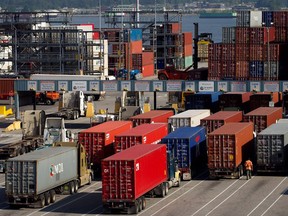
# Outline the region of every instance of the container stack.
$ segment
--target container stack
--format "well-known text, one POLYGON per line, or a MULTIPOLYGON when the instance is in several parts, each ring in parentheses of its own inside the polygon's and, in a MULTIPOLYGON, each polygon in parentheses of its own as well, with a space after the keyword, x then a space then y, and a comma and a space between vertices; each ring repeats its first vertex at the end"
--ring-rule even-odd
POLYGON ((184 68, 186 68, 192 65, 193 63, 193 57, 192 59, 193 51, 193 39, 192 32, 184 32, 183 35, 183 50, 184 64, 184 68))
POLYGON ((224 27, 222 30, 222 43, 212 44, 209 45, 209 59, 208 63, 209 73, 209 80, 285 80, 288 76, 286 72, 287 64, 284 56, 287 49, 287 45, 283 44, 288 42, 287 37, 283 35, 284 29, 287 30, 288 22, 286 18, 288 13, 279 11, 272 12, 266 11, 241 11, 237 12, 236 27, 224 27))

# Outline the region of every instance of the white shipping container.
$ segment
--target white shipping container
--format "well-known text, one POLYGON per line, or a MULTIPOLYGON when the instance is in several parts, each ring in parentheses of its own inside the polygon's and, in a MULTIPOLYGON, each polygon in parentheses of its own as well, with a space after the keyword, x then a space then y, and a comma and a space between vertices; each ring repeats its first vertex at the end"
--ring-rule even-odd
POLYGON ((168 123, 171 124, 172 129, 173 131, 178 128, 183 127, 190 127, 199 126, 200 124, 200 120, 207 117, 211 114, 209 109, 201 109, 197 110, 188 110, 178 114, 172 116, 168 119, 168 123))
POLYGON ((262 27, 262 11, 250 11, 250 27, 262 27))

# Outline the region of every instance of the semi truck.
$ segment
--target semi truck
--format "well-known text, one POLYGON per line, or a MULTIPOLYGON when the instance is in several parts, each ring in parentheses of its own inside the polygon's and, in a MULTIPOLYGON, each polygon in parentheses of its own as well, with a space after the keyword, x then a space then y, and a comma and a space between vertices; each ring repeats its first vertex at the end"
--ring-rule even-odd
POLYGON ((70 91, 66 92, 60 92, 59 106, 57 112, 48 114, 47 116, 50 117, 61 117, 65 119, 73 119, 71 120, 77 119, 81 116, 85 116, 86 114, 87 107, 84 93, 81 91, 70 91))
POLYGON ((56 201, 56 194, 73 194, 77 192, 79 187, 92 183, 92 173, 87 162, 86 152, 83 146, 73 142, 59 142, 53 147, 46 148, 35 151, 13 158, 8 159, 6 164, 5 183, 5 187, 8 203, 11 207, 16 208, 20 206, 37 207, 41 208, 56 201))
POLYGON ((36 103, 38 104, 42 103, 43 104, 50 105, 54 105, 58 100, 59 102, 59 92, 53 91, 47 91, 43 92, 36 92, 35 99, 36 99, 36 103))
POLYGON ((102 160, 102 200, 104 212, 108 213, 113 210, 118 210, 121 212, 137 214, 137 213, 146 208, 146 196, 157 196, 164 197, 168 194, 169 188, 176 186, 180 186, 181 178, 177 165, 177 161, 171 151, 167 151, 166 145, 162 144, 155 145, 137 145, 102 160))
POLYGON ((0 172, 5 172, 5 162, 7 159, 15 157, 19 155, 33 151, 44 146, 51 146, 53 142, 60 141, 70 141, 74 138, 70 131, 66 130, 63 118, 46 118, 45 111, 41 110, 25 110, 22 121, 22 132, 23 134, 22 139, 16 142, 10 143, 5 144, 0 147, 0 172))

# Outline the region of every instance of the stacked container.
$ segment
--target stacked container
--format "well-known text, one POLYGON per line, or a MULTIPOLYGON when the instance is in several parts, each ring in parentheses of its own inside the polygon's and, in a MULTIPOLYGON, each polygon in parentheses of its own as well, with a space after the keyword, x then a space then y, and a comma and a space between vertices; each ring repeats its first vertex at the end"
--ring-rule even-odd
POLYGON ((185 95, 185 110, 194 109, 210 109, 211 112, 214 113, 218 111, 219 111, 219 95, 223 94, 223 92, 219 92, 198 92, 195 94, 189 94, 185 95))
POLYGON ((184 180, 191 180, 192 178, 193 171, 197 172, 197 169, 206 166, 207 162, 206 134, 205 128, 199 126, 197 127, 182 127, 177 129, 169 134, 161 140, 161 143, 166 144, 169 151, 173 152, 178 161, 178 167, 181 172, 182 178, 184 180))
POLYGON ((288 126, 287 122, 283 123, 279 123, 270 125, 269 127, 260 132, 257 136, 256 152, 257 156, 257 172, 277 172, 286 173, 288 169, 288 147, 287 149, 288 141, 288 126))
POLYGON ((250 92, 228 92, 219 96, 219 106, 222 111, 228 110, 232 110, 236 111, 241 110, 245 113, 249 111, 249 103, 250 97, 252 93, 250 92))
POLYGON ((181 127, 190 127, 199 126, 200 124, 200 120, 210 115, 210 110, 208 109, 196 110, 187 110, 178 114, 169 117, 168 122, 171 126, 173 131, 181 127))
POLYGON ((219 128, 223 126, 224 124, 234 122, 241 122, 243 118, 243 112, 241 111, 220 111, 207 117, 203 119, 201 119, 200 124, 202 126, 206 128, 207 133, 210 133, 219 128))
POLYGON ((142 52, 142 71, 143 77, 152 76, 154 75, 154 52, 148 51, 144 51, 146 52, 142 52))
POLYGON ((253 123, 227 123, 207 135, 208 157, 208 167, 211 176, 226 177, 236 178, 240 178, 243 173, 243 162, 250 157, 254 156, 253 149, 253 123))
POLYGON ((120 133, 119 134, 115 136, 115 144, 114 149, 115 147, 115 153, 119 152, 136 145, 143 144, 156 144, 160 142, 162 138, 166 136, 168 133, 168 124, 166 123, 157 123, 153 124, 143 124, 124 132, 120 133))
POLYGON ((257 133, 259 133, 263 130, 265 129, 272 124, 276 123, 276 121, 282 118, 282 109, 280 106, 279 108, 275 107, 260 107, 248 113, 244 114, 243 119, 244 122, 253 122, 254 127, 254 131, 257 133))
POLYGON ((132 127, 132 121, 108 121, 93 127, 89 128, 78 133, 78 142, 84 146, 88 155, 88 160, 93 163, 96 169, 100 166, 101 160, 105 158, 114 154, 114 147, 113 145, 115 141, 115 136, 123 132, 130 130, 132 127))
POLYGON ((168 118, 175 114, 174 113, 172 110, 151 110, 151 111, 134 116, 129 119, 133 122, 133 125, 134 127, 142 124, 157 123, 168 123, 168 118))
POLYGON ((281 103, 280 96, 279 92, 258 92, 256 93, 251 95, 250 98, 250 109, 251 111, 259 107, 267 107, 272 106, 272 102, 273 104, 273 106, 277 107, 281 106, 281 103))
POLYGON ((9 96, 11 92, 14 96, 14 83, 15 79, 0 79, 0 100, 5 100, 9 99, 9 96))
POLYGON ((183 50, 184 64, 184 68, 186 68, 192 65, 193 63, 192 57, 193 53, 193 39, 192 32, 184 32, 183 35, 183 50))

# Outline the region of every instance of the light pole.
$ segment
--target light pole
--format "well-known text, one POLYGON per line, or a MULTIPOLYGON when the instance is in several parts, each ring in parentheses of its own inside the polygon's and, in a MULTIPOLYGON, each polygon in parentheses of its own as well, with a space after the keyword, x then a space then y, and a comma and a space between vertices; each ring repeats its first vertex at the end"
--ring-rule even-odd
POLYGON ((270 28, 273 24, 273 22, 268 23, 270 24, 269 26, 264 23, 263 24, 265 27, 266 25, 267 39, 267 63, 268 71, 267 69, 269 79, 271 79, 272 76, 271 75, 270 57, 270 28))

